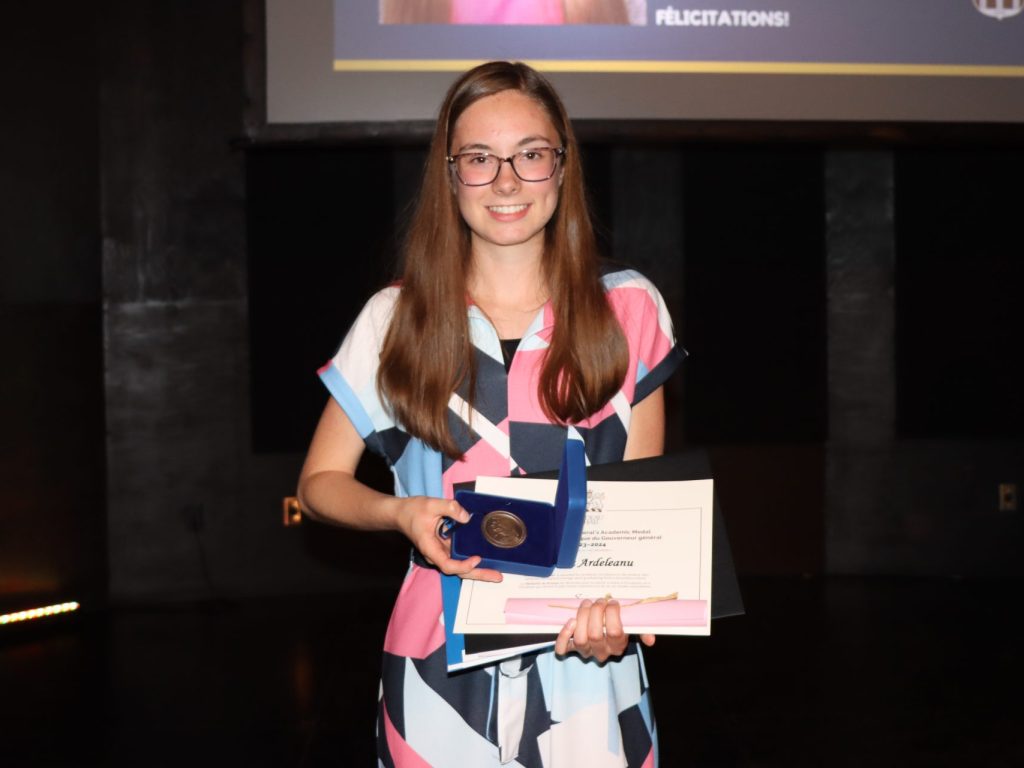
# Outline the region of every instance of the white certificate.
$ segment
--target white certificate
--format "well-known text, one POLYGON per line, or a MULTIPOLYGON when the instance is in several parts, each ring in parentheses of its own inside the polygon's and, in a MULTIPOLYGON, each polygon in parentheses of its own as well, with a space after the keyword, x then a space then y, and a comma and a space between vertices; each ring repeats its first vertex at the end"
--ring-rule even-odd
MULTIPOLYGON (((587 484, 587 511, 575 567, 556 570, 549 578, 504 574, 502 583, 464 580, 461 587, 454 630, 462 634, 488 634, 557 633, 576 612, 578 601, 611 596, 619 602, 626 632, 683 635, 710 635, 711 593, 713 483, 709 480, 655 482, 592 481, 587 484)), ((476 480, 477 492, 552 502, 556 491, 556 480, 481 477, 476 480)))

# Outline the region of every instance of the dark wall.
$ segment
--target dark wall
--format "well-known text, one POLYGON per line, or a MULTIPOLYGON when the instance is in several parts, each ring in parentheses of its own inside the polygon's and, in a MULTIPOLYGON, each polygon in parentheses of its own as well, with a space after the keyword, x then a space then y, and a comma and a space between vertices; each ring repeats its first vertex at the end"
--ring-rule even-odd
POLYGON ((253 449, 258 453, 303 452, 326 400, 326 391, 314 373, 333 353, 367 297, 395 275, 396 218, 401 206, 393 201, 394 189, 412 189, 414 184, 396 184, 396 153, 391 147, 323 149, 302 148, 250 150, 246 155, 246 205, 248 229, 249 345, 251 352, 253 449))
POLYGON ((1019 179, 1024 178, 1024 151, 987 148, 937 150, 925 148, 900 152, 893 167, 898 260, 896 265, 897 325, 898 432, 901 437, 976 440, 1020 439, 1024 434, 1024 397, 1020 396, 1024 366, 1021 331, 1024 326, 1024 306, 1020 294, 1024 281, 1024 260, 1021 256, 1019 179))
POLYGON ((92 605, 105 596, 104 466, 101 290, 100 285, 98 90, 94 13, 85 3, 55 13, 45 5, 20 4, 7 10, 0 34, 0 79, 5 105, 0 127, 3 169, 0 173, 0 303, 0 472, 0 608, 74 599, 92 605))
MULTIPOLYGON (((165 597, 209 597, 350 588, 375 579, 364 540, 335 532, 316 535, 309 525, 289 531, 282 527, 281 498, 294 492, 301 453, 254 453, 251 423, 245 200, 245 155, 234 146, 241 137, 245 104, 242 3, 110 2, 103 30, 103 102, 101 106, 105 301, 109 539, 112 595, 123 600, 165 597)), ((404 547, 391 545, 399 570, 379 569, 392 580, 399 576, 404 547)), ((284 265, 293 258, 286 241, 272 256, 284 265)), ((288 415, 291 403, 275 401, 258 405, 288 415)))
POLYGON ((1019 146, 991 147, 958 144, 904 149, 893 153, 833 153, 826 167, 829 219, 828 278, 829 433, 826 468, 826 557, 831 572, 1016 576, 1015 555, 1024 539, 1024 522, 1019 511, 999 510, 999 484, 1019 484, 1024 464, 1024 435, 1018 418, 1022 408, 1021 309, 1010 297, 1020 290, 1019 235, 1008 201, 1023 156, 1019 146))

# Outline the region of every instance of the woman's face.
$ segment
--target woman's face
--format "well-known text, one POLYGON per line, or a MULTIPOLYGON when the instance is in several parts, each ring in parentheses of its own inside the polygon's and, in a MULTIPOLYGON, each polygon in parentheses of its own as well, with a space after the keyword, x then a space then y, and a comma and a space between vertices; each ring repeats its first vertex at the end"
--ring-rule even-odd
MULTIPOLYGON (((543 246, 544 229, 557 207, 562 172, 560 165, 549 180, 528 183, 518 178, 509 163, 502 163, 498 177, 489 185, 468 187, 452 176, 461 215, 470 229, 474 252, 491 247, 543 246)), ((519 91, 509 90, 485 97, 468 107, 456 121, 452 135, 450 154, 486 152, 504 159, 534 147, 561 147, 559 135, 543 107, 519 91)))

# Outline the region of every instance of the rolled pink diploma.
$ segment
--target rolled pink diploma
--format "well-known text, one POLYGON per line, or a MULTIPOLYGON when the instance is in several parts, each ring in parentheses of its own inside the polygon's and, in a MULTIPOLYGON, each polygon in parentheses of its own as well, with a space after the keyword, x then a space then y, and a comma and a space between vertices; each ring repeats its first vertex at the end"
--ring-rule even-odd
MULTIPOLYGON (((706 600, 663 600, 644 602, 639 600, 619 599, 622 623, 627 630, 632 626, 705 626, 708 620, 707 616, 708 608, 706 600)), ((548 625, 563 624, 575 615, 581 600, 574 598, 508 598, 504 610, 506 623, 548 625)))

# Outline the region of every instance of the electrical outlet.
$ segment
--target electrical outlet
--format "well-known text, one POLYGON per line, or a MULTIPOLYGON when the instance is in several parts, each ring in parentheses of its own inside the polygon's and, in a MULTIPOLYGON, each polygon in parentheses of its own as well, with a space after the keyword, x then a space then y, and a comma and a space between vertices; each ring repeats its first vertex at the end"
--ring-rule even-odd
POLYGON ((301 525, 302 517, 301 507, 297 498, 289 496, 283 498, 282 504, 283 520, 283 526, 289 527, 301 525))
POLYGON ((1002 512, 1014 512, 1018 510, 1018 504, 1017 485, 1014 483, 1000 483, 998 487, 998 509, 1002 512))

